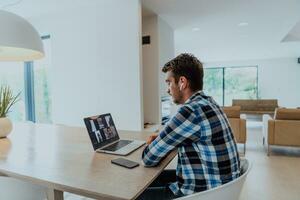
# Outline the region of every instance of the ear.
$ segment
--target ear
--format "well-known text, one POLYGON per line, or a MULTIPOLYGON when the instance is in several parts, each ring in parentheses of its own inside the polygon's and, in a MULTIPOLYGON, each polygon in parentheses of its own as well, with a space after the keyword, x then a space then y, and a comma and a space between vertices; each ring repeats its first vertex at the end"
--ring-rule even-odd
POLYGON ((179 79, 179 83, 178 81, 179 85, 179 87, 180 91, 181 91, 186 88, 187 84, 187 79, 183 76, 182 75, 179 79))

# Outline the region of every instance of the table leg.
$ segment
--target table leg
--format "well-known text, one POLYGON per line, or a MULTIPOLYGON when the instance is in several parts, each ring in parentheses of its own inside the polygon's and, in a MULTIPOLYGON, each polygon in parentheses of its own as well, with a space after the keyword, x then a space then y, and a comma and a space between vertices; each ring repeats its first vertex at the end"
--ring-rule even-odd
POLYGON ((48 189, 47 192, 47 200, 62 200, 64 199, 63 195, 63 191, 61 191, 53 189, 48 189))

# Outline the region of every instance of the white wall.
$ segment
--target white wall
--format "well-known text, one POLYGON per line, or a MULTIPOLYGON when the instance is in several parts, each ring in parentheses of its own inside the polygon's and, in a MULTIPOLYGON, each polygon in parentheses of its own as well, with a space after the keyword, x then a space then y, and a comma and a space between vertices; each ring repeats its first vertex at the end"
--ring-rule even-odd
MULTIPOLYGON (((166 77, 166 74, 162 72, 162 69, 165 64, 169 61, 175 57, 175 48, 174 35, 174 31, 172 27, 167 23, 159 17, 158 19, 159 41, 159 75, 160 95, 160 108, 162 108, 161 103, 161 97, 170 95, 167 92, 167 85, 165 81, 166 77)), ((178 110, 178 106, 172 103, 171 108, 170 115, 173 116, 176 112, 178 110)), ((162 116, 162 109, 160 109, 160 116, 162 116)))
POLYGON ((139 0, 122 1, 118 0, 106 0, 104 1, 91 1, 90 5, 78 6, 78 1, 75 8, 71 6, 62 12, 51 13, 47 15, 31 19, 34 26, 38 29, 40 33, 46 33, 51 35, 52 51, 52 81, 53 119, 54 123, 59 123, 79 126, 83 126, 83 117, 110 112, 113 116, 118 129, 133 130, 141 130, 143 122, 141 76, 140 44, 141 32, 141 9, 139 0))
POLYGON ((158 21, 159 41, 159 65, 160 85, 160 96, 164 96, 168 95, 166 91, 167 91, 167 85, 165 82, 165 75, 162 71, 162 67, 169 61, 175 57, 175 52, 174 31, 171 26, 159 17, 158 16, 158 21))
POLYGON ((258 66, 258 81, 259 97, 263 99, 278 99, 279 103, 279 106, 288 107, 299 107, 300 105, 300 70, 300 64, 297 63, 297 58, 274 58, 276 59, 258 60, 240 61, 224 62, 204 63, 204 67, 215 67, 222 66, 220 67, 243 66, 258 66))
POLYGON ((165 63, 174 57, 174 32, 172 28, 164 21, 159 17, 154 15, 152 16, 143 17, 142 26, 143 37, 144 36, 150 35, 151 39, 151 45, 143 45, 143 69, 144 109, 144 121, 157 124, 161 124, 161 96, 167 96, 166 90, 165 77, 161 70, 165 63))
POLYGON ((143 55, 143 93, 144 115, 144 123, 151 123, 160 124, 160 110, 159 87, 159 60, 158 27, 158 20, 157 16, 150 16, 148 17, 143 17, 142 22, 142 36, 150 36, 150 44, 142 45, 143 55))

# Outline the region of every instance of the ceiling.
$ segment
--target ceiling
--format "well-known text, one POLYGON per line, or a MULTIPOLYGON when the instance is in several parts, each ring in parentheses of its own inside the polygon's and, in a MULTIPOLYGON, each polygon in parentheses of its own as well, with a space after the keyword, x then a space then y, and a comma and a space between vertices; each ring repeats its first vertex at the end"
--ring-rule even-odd
POLYGON ((300 0, 202 0, 142 0, 143 7, 157 14, 175 30, 175 43, 176 53, 185 52, 191 52, 198 56, 202 61, 207 62, 262 59, 288 57, 300 57, 300 45, 299 24, 295 26, 300 20, 300 0))
POLYGON ((3 9, 17 14, 27 19, 33 18, 37 18, 48 14, 54 14, 59 12, 63 12, 68 9, 81 9, 86 6, 97 6, 99 0, 0 0, 0 9, 3 9))
MULTIPOLYGON (((197 0, 141 0, 146 11, 142 14, 148 16, 153 14, 157 14, 175 30, 175 43, 176 53, 185 52, 189 52, 193 53, 205 62, 229 61, 238 60, 260 59, 286 57, 300 57, 300 0, 197 0)), ((99 0, 4 0, 0 0, 0 7, 18 14, 26 18, 38 17, 50 13, 64 12, 65 9, 81 8, 84 6, 96 6, 99 0)))

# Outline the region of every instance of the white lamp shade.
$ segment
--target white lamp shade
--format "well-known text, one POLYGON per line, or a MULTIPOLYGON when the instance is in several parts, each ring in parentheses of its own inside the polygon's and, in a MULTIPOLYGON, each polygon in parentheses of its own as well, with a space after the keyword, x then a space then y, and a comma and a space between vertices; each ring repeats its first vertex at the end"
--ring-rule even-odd
POLYGON ((29 61, 38 59, 44 57, 43 43, 38 33, 35 29, 31 24, 21 17, 12 13, 6 11, 0 10, 0 61, 29 61))

